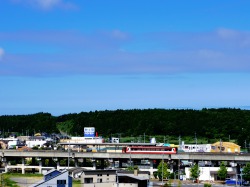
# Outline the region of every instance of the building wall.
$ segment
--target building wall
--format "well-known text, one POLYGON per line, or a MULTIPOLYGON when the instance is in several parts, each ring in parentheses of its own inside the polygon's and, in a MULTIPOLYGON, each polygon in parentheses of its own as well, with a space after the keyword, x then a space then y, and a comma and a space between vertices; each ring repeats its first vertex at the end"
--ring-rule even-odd
POLYGON ((211 148, 211 152, 226 152, 239 153, 240 151, 240 146, 234 143, 230 142, 217 142, 213 144, 212 144, 211 148))
POLYGON ((64 172, 66 173, 63 173, 60 175, 50 180, 43 183, 36 187, 46 187, 48 186, 53 187, 57 187, 57 181, 60 180, 66 180, 66 184, 65 187, 72 187, 72 184, 69 184, 68 172, 64 172))
POLYGON ((92 174, 90 173, 85 174, 83 171, 83 174, 81 176, 81 183, 85 183, 85 179, 87 178, 91 178, 93 179, 93 183, 97 183, 95 184, 102 183, 115 183, 116 181, 116 174, 112 174, 107 172, 93 172, 92 174))
MULTIPOLYGON (((211 175, 210 172, 212 171, 216 171, 216 172, 221 168, 219 167, 200 167, 200 175, 199 180, 204 180, 213 181, 215 180, 214 175, 211 175)), ((191 178, 190 167, 186 167, 185 170, 185 175, 186 173, 185 179, 187 179, 191 178)), ((229 172, 230 171, 236 171, 236 168, 231 167, 227 167, 227 171, 229 172)), ((233 176, 232 177, 233 179, 233 176)))
POLYGON ((184 144, 180 145, 179 149, 184 151, 185 152, 211 152, 211 144, 196 144, 198 145, 194 144, 184 144))
POLYGON ((30 141, 26 141, 27 148, 28 147, 30 147, 31 148, 35 146, 39 146, 40 147, 46 143, 47 143, 47 141, 41 140, 32 140, 30 141))
MULTIPOLYGON (((82 187, 118 187, 117 183, 100 183, 98 184, 82 184, 82 187)), ((132 183, 119 183, 119 187, 138 187, 138 184, 132 183)))

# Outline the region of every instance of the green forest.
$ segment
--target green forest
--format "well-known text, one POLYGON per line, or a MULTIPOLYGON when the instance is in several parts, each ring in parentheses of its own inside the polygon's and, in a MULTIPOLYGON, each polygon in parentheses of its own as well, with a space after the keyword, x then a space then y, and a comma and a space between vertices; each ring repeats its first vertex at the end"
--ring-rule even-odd
POLYGON ((194 143, 196 137, 199 143, 213 143, 216 141, 232 141, 244 147, 249 147, 250 135, 250 110, 245 110, 228 108, 212 109, 207 109, 205 108, 201 110, 181 109, 144 109, 122 110, 113 110, 95 111, 76 113, 65 114, 60 116, 53 116, 48 113, 39 113, 27 115, 4 115, 0 116, 0 124, 1 136, 6 136, 11 133, 15 132, 19 135, 32 135, 35 133, 40 132, 55 133, 64 132, 72 136, 83 136, 84 127, 94 127, 98 133, 99 136, 108 137, 113 136, 126 138, 124 137, 139 137, 149 142, 150 137, 159 137, 156 139, 162 142, 167 141, 171 143, 177 143, 181 140, 185 140, 189 143, 194 143))

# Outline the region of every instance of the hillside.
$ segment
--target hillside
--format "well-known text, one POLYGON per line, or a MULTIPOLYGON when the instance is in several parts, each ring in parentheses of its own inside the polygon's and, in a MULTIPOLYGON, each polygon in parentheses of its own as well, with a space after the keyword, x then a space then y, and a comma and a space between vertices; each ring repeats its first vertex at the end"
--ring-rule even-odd
POLYGON ((248 145, 250 138, 249 134, 250 126, 250 111, 246 110, 225 108, 219 109, 204 109, 200 110, 180 109, 181 110, 173 109, 148 109, 140 110, 136 109, 130 110, 124 110, 84 112, 77 114, 67 114, 59 116, 53 116, 48 113, 40 113, 29 115, 0 116, 0 128, 3 135, 11 132, 15 132, 26 135, 31 135, 35 132, 59 133, 59 130, 73 136, 83 136, 83 131, 84 127, 95 127, 98 134, 104 137, 116 136, 129 137, 141 137, 146 135, 147 141, 151 136, 161 135, 162 140, 165 139, 175 139, 178 143, 178 137, 182 137, 182 139, 193 141, 195 136, 200 140, 207 142, 211 142, 222 139, 222 140, 226 141, 230 139, 243 146, 248 145))

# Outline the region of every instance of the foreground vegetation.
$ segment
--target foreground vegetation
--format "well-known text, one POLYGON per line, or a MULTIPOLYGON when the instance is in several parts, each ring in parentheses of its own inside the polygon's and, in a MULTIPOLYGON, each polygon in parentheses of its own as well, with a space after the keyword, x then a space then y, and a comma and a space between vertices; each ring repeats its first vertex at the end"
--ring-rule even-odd
MULTIPOLYGON (((3 173, 5 174, 0 174, 0 187, 19 187, 20 185, 12 179, 17 178, 23 178, 25 182, 25 186, 29 186, 33 184, 34 178, 38 179, 36 180, 41 180, 43 179, 43 175, 41 174, 29 174, 11 173, 3 173)), ((73 180, 73 187, 80 187, 81 185, 81 181, 79 180, 73 180)))
POLYGON ((144 141, 148 142, 150 138, 158 135, 157 141, 163 142, 178 143, 179 139, 184 140, 188 143, 195 143, 196 139, 198 143, 213 143, 220 140, 225 141, 234 141, 243 147, 248 147, 250 140, 250 134, 248 133, 250 129, 250 111, 246 110, 225 108, 219 109, 205 109, 199 110, 179 109, 181 110, 174 109, 168 110, 164 109, 126 110, 83 112, 79 113, 61 115, 56 117, 48 113, 39 113, 30 115, 0 116, 0 129, 3 135, 7 136, 8 132, 16 132, 25 135, 31 135, 37 132, 57 133, 61 131, 73 136, 83 136, 83 131, 84 127, 95 127, 99 135, 107 138, 111 136, 126 137, 121 141, 144 141))
POLYGON ((18 183, 13 180, 13 178, 21 178, 25 179, 24 182, 25 183, 27 183, 27 185, 32 185, 29 183, 29 179, 39 178, 37 179, 40 180, 43 178, 43 175, 39 174, 28 174, 12 173, 4 173, 2 174, 1 175, 1 181, 0 186, 9 187, 19 187, 18 183))

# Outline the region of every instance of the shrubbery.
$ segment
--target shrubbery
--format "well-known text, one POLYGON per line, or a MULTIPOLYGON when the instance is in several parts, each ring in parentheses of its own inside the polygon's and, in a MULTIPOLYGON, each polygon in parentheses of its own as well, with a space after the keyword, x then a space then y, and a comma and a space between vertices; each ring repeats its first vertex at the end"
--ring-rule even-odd
POLYGON ((212 184, 206 183, 205 182, 204 187, 212 187, 212 184))

